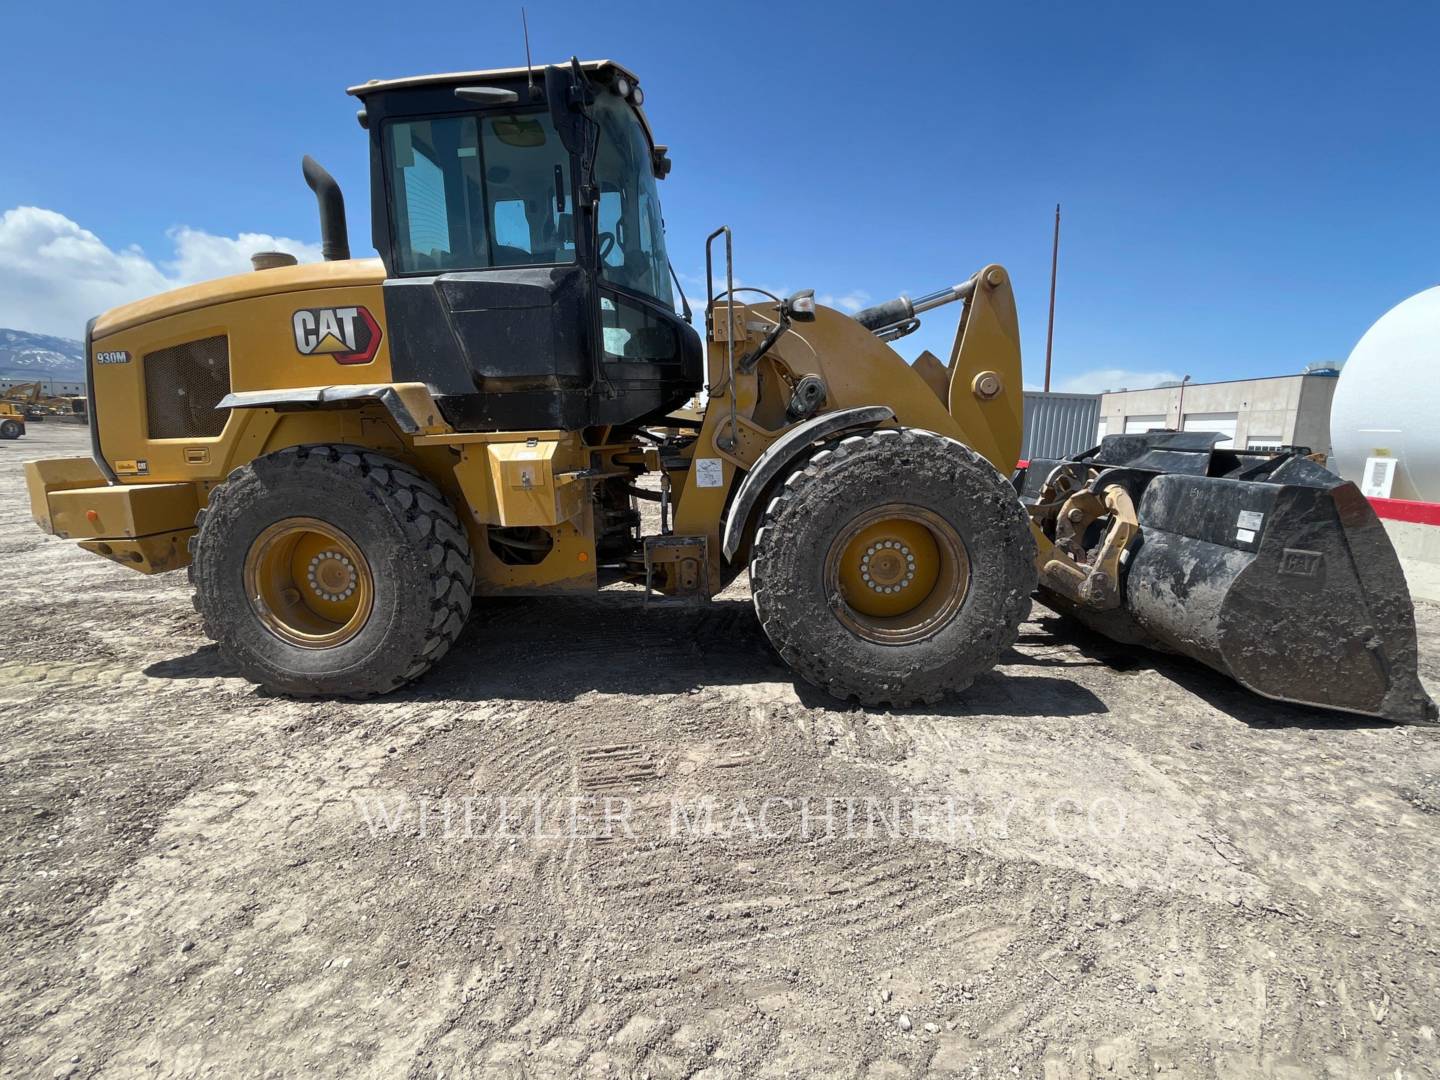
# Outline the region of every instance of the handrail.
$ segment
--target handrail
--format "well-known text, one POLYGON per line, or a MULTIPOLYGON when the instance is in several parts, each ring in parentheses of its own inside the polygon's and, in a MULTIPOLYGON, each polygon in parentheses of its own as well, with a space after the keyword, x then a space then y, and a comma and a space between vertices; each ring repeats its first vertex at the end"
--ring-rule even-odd
MULTIPOLYGON (((738 423, 736 403, 734 355, 735 327, 733 269, 733 233, 727 225, 721 225, 706 238, 706 271, 707 293, 706 321, 707 339, 713 341, 713 311, 715 303, 712 250, 715 239, 723 234, 725 238, 727 320, 726 358, 727 378, 727 387, 730 398, 730 428, 725 438, 717 441, 723 450, 733 450, 738 440, 738 423)), ((713 387, 707 387, 707 393, 713 393, 713 387)))

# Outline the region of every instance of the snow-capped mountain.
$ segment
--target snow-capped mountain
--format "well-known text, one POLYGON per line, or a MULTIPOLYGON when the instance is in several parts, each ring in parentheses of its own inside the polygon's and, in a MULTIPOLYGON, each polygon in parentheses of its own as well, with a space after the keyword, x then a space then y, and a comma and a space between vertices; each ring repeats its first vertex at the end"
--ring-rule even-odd
POLYGON ((79 341, 0 327, 0 378, 19 379, 49 378, 67 380, 84 380, 84 345, 79 341))

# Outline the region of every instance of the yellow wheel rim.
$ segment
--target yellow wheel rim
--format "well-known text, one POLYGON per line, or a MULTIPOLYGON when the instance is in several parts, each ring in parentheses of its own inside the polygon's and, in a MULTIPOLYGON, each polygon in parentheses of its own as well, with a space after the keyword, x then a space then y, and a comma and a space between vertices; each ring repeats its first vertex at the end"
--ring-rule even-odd
POLYGON ((843 624, 865 639, 885 644, 904 644, 924 639, 939 631, 958 611, 968 590, 970 575, 969 555, 955 528, 933 511, 905 504, 888 504, 861 515, 842 530, 830 546, 826 559, 827 594, 832 609, 843 624))
POLYGON ((321 649, 334 647, 353 638, 366 623, 373 607, 373 577, 367 561, 357 546, 340 530, 315 518, 287 518, 268 527, 254 540, 244 560, 245 589, 253 610, 269 630, 283 640, 303 648, 321 649))

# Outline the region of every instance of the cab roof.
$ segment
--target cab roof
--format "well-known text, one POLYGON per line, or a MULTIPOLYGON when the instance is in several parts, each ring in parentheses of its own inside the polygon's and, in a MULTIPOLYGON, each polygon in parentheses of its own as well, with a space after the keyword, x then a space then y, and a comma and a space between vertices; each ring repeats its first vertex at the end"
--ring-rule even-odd
MULTIPOLYGON (((487 80, 505 80, 526 77, 531 68, 515 67, 422 75, 383 80, 373 79, 361 84, 347 88, 347 94, 362 98, 375 92, 418 87, 456 85, 487 80)), ((627 77, 633 83, 638 84, 638 78, 624 66, 611 59, 579 61, 582 71, 590 73, 612 70, 627 77)), ((533 67, 537 79, 543 81, 544 64, 538 64, 533 67)), ((568 60, 556 66, 569 66, 568 60)))

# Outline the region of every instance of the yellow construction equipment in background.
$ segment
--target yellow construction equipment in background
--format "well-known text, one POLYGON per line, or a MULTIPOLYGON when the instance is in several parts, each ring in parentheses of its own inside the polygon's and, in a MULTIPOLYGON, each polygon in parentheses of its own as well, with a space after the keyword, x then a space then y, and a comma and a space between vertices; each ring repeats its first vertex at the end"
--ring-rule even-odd
MULTIPOLYGON (((811 291, 781 297, 735 285, 729 229, 709 237, 703 349, 667 258, 657 187, 671 161, 649 132, 637 77, 613 61, 573 62, 534 73, 521 68, 372 82, 353 88, 371 149, 373 259, 351 259, 340 189, 307 157, 303 174, 318 197, 325 262, 309 266, 266 252, 251 273, 181 289, 106 312, 86 329, 94 460, 39 461, 28 465, 33 514, 43 527, 144 573, 189 566, 204 627, 249 678, 286 693, 366 696, 417 678, 452 646, 477 597, 592 591, 616 580, 703 601, 748 568, 757 616, 776 649, 800 675, 837 696, 869 704, 924 703, 965 687, 1010 648, 1038 581, 1047 600, 1120 636, 1189 652, 1267 694, 1409 719, 1432 709, 1415 679, 1408 597, 1377 577, 1356 587, 1383 593, 1383 616, 1326 630, 1344 638, 1340 667, 1361 691, 1347 697, 1335 678, 1304 692, 1233 662, 1226 636, 1237 626, 1270 629, 1298 589, 1322 604, 1329 594, 1290 546, 1300 515, 1313 531, 1325 506, 1345 502, 1349 529, 1360 511, 1289 457, 1267 469, 1184 436, 1140 438, 1013 478, 1022 427, 1020 341, 1010 277, 994 264, 919 300, 897 299, 850 316, 817 304, 811 291), (906 363, 890 345, 933 307, 963 304, 951 356, 906 363), (1139 564, 1153 593, 1169 568, 1208 591, 1204 608, 1126 593, 1139 564), (659 532, 643 532, 635 500, 659 501, 659 532), (1300 488, 1310 501, 1292 514, 1287 501, 1300 488), (703 388, 703 409, 681 408, 703 388), (1203 534, 1185 522, 1213 517, 1203 534)), ((1335 588, 1347 533, 1338 525, 1309 546, 1335 588)))
POLYGON ((41 381, 11 384, 0 393, 0 415, 18 416, 24 419, 43 420, 52 415, 74 422, 85 422, 88 414, 86 397, 78 395, 52 395, 46 393, 45 383, 41 381))
POLYGON ((26 413, 22 405, 10 401, 0 400, 0 439, 11 440, 16 439, 25 434, 26 428, 26 413))

